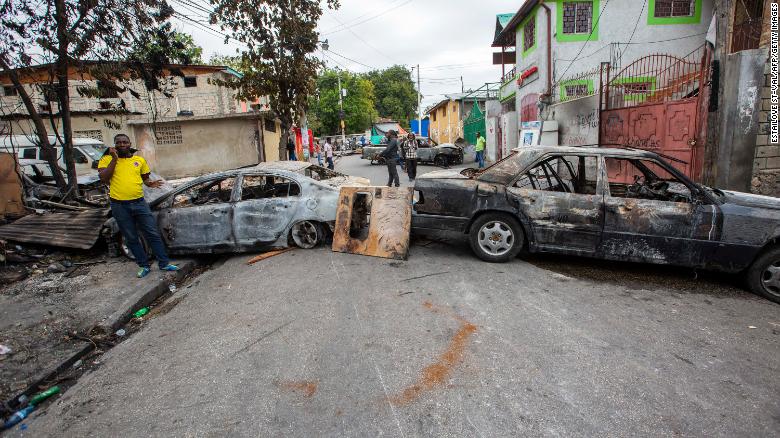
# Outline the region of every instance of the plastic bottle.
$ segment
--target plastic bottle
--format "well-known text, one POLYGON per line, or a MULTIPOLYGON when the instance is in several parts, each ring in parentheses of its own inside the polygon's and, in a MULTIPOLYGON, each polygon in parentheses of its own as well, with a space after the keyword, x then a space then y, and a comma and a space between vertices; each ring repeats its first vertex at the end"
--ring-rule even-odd
POLYGON ((8 429, 19 423, 25 419, 35 408, 35 406, 30 406, 18 411, 11 416, 3 425, 3 429, 8 429))
POLYGON ((149 308, 148 307, 144 307, 133 313, 133 315, 134 317, 139 318, 145 315, 149 312, 149 308))
POLYGON ((29 402, 31 406, 35 406, 44 400, 60 392, 60 386, 54 386, 44 391, 37 394, 32 397, 29 402))

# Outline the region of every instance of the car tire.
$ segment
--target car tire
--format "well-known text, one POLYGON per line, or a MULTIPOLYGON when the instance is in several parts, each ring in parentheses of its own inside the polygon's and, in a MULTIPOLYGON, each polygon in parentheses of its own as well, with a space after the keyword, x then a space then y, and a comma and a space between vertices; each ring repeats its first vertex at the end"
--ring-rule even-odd
POLYGON ((290 236, 294 244, 300 248, 305 249, 310 249, 316 247, 323 239, 323 234, 321 226, 317 222, 311 221, 301 221, 294 224, 290 232, 290 236))
POLYGON ((749 288, 755 293, 764 297, 776 303, 780 304, 780 247, 775 247, 760 255, 751 265, 746 272, 746 277, 749 288))
POLYGON ((446 157, 442 155, 439 155, 434 158, 434 165, 441 167, 447 167, 447 161, 446 157))
MULTIPOLYGON (((117 246, 122 255, 123 255, 129 259, 135 261, 135 257, 132 253, 129 248, 125 243, 123 235, 120 233, 118 233, 116 239, 117 246)), ((146 241, 143 235, 139 232, 139 239, 149 259, 153 258, 152 257, 152 252, 150 247, 146 241)))
POLYGON ((524 245, 524 232, 518 221, 510 215, 502 213, 486 213, 475 220, 470 227, 469 240, 472 249, 476 256, 484 261, 496 263, 506 262, 516 257, 524 245))

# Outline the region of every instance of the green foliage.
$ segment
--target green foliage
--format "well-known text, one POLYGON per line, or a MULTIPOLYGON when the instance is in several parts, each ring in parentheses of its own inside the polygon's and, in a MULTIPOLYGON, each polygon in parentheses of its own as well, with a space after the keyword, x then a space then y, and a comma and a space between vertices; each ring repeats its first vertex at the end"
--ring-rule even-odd
POLYGON ((208 65, 225 66, 229 67, 238 72, 242 72, 246 67, 242 64, 242 57, 235 55, 218 55, 214 54, 208 61, 208 65))
POLYGON ((398 121, 403 127, 408 129, 409 120, 416 117, 417 102, 417 92, 409 70, 402 66, 396 65, 384 70, 378 71, 372 71, 366 74, 366 78, 374 85, 375 100, 375 107, 380 116, 398 121))
POLYGON ((319 94, 310 98, 309 106, 310 110, 309 126, 317 136, 340 134, 338 92, 338 78, 340 74, 342 88, 347 89, 347 95, 343 100, 345 116, 345 130, 348 134, 364 131, 370 128, 377 116, 377 112, 374 106, 375 100, 373 84, 363 76, 344 71, 325 70, 317 79, 317 89, 319 94))

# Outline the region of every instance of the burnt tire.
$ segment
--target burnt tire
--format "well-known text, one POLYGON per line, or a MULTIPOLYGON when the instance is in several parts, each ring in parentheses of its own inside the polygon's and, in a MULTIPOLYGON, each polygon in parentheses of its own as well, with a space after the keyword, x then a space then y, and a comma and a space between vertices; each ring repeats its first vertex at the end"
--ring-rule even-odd
POLYGON ((486 262, 499 263, 506 262, 516 257, 524 245, 524 232, 518 221, 510 215, 502 213, 487 213, 477 218, 470 227, 469 240, 472 250, 476 256, 486 262))
POLYGON ((316 247, 324 238, 322 228, 319 223, 305 220, 295 223, 291 229, 290 236, 295 245, 303 249, 310 249, 316 247))
POLYGON ((765 252, 758 257, 748 269, 746 273, 746 279, 749 287, 753 292, 766 298, 776 303, 780 304, 780 247, 775 247, 765 252))
POLYGON ((434 165, 438 166, 439 167, 447 167, 448 163, 448 162, 447 158, 443 155, 439 155, 434 158, 434 165))
MULTIPOLYGON (((135 261, 135 257, 132 253, 129 248, 126 244, 123 236, 121 233, 117 233, 116 242, 119 249, 120 253, 129 259, 135 261)), ((148 260, 152 258, 152 252, 150 247, 146 241, 142 233, 139 230, 139 240, 143 248, 147 255, 148 260)))

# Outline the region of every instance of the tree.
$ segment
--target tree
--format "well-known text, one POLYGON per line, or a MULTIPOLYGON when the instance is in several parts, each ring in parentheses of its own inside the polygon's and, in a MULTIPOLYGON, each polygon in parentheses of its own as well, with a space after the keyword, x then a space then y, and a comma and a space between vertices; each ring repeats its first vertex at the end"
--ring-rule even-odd
MULTIPOLYGON (((208 0, 215 8, 210 17, 212 24, 219 24, 223 31, 230 32, 231 38, 244 44, 246 48, 241 53, 242 77, 215 81, 219 84, 235 89, 237 99, 249 100, 268 95, 272 109, 276 112, 282 127, 279 148, 280 157, 284 156, 289 129, 297 118, 307 109, 309 95, 314 93, 316 72, 320 62, 313 55, 318 45, 317 22, 324 11, 318 0, 258 0, 252 1, 208 0)), ((338 0, 328 0, 324 3, 333 10, 339 6, 338 0)))
POLYGON ((417 92, 409 70, 402 66, 396 65, 383 70, 370 72, 365 75, 373 83, 376 100, 376 110, 381 117, 388 117, 399 122, 405 128, 409 129, 409 120, 415 117, 418 104, 417 92))
POLYGON ((225 66, 229 67, 238 72, 242 72, 245 67, 242 63, 242 56, 226 55, 221 55, 213 54, 207 63, 210 65, 221 66, 225 66))
POLYGON ((347 132, 363 131, 369 128, 378 115, 374 106, 375 97, 373 84, 363 76, 344 71, 326 70, 317 79, 317 85, 318 95, 310 98, 309 126, 316 135, 332 135, 340 132, 338 94, 338 76, 340 76, 342 87, 347 90, 347 95, 343 99, 343 103, 345 115, 345 127, 347 132))
POLYGON ((174 11, 165 1, 149 0, 8 0, 0 4, 0 68, 8 74, 34 126, 43 157, 48 161, 57 183, 65 193, 76 193, 76 172, 73 156, 69 82, 69 75, 73 70, 95 74, 102 78, 125 79, 128 75, 126 68, 136 68, 133 76, 142 77, 148 88, 160 85, 155 78, 163 72, 160 65, 151 68, 133 51, 152 40, 163 41, 157 62, 177 44, 165 43, 163 37, 173 33, 167 20, 174 11), (55 133, 62 145, 68 178, 67 185, 58 167, 56 153, 48 138, 43 116, 35 105, 31 93, 23 85, 26 75, 33 72, 28 68, 36 64, 49 65, 47 82, 38 86, 47 100, 58 102, 62 131, 55 133), (82 60, 99 60, 110 62, 96 68, 96 62, 82 60), (106 68, 114 60, 115 69, 106 68), (56 97, 49 94, 49 90, 55 90, 56 97))
POLYGON ((146 36, 142 36, 140 40, 136 45, 131 56, 135 59, 144 60, 148 61, 161 56, 165 58, 164 60, 170 63, 181 64, 198 64, 202 63, 202 55, 203 49, 195 43, 191 35, 173 30, 171 30, 164 26, 151 33, 146 36))

